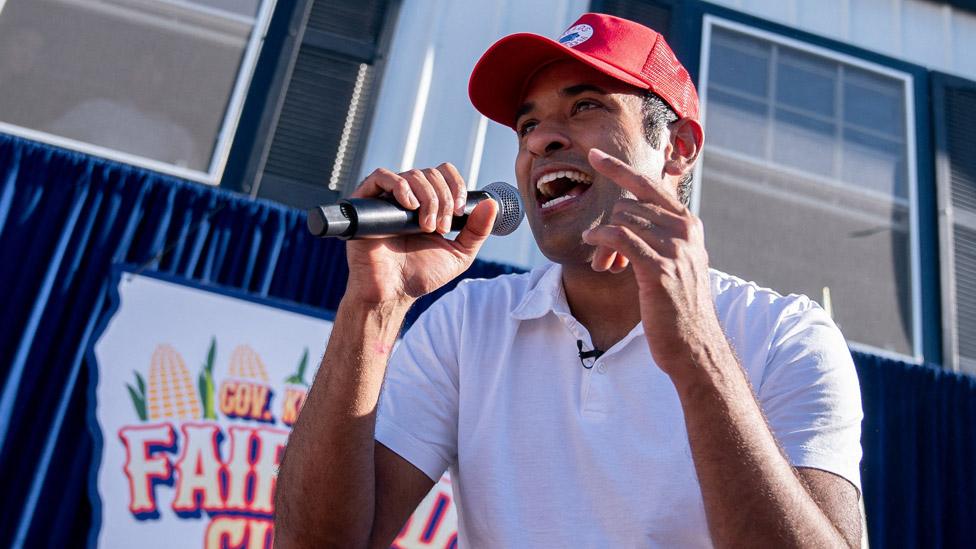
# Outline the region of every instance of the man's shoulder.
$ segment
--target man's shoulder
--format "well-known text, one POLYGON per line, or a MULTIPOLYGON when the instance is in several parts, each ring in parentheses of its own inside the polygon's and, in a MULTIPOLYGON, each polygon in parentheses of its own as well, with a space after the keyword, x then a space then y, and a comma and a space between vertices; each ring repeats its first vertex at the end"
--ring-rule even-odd
POLYGON ((796 293, 784 294, 755 282, 714 269, 710 269, 710 284, 719 315, 736 313, 754 315, 759 314, 776 318, 821 308, 817 302, 805 295, 796 293))
POLYGON ((753 383, 758 384, 770 356, 787 343, 801 341, 808 345, 839 345, 846 350, 842 337, 827 312, 813 300, 802 294, 784 294, 756 283, 714 269, 709 272, 717 315, 730 342, 735 349, 745 368, 754 374, 753 383))

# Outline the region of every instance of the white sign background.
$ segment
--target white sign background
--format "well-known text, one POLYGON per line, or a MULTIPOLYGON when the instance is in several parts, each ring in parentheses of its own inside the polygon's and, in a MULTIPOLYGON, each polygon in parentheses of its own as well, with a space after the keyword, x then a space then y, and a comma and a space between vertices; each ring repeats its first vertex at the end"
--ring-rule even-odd
MULTIPOLYGON (((161 461, 165 457, 172 470, 187 446, 185 426, 218 427, 221 436, 216 457, 223 466, 231 462, 232 427, 280 432, 290 430, 281 420, 286 387, 302 389, 284 380, 295 373, 305 348, 310 352, 304 380, 310 383, 333 326, 331 320, 283 308, 269 301, 234 297, 232 292, 217 292, 162 277, 121 273, 118 286, 118 308, 93 348, 97 366, 93 391, 95 398, 92 429, 96 432, 94 515, 92 539, 98 547, 243 547, 254 549, 270 546, 271 533, 245 526, 246 518, 266 526, 271 516, 219 510, 178 515, 173 508, 181 471, 173 470, 169 484, 157 483, 150 488, 157 512, 140 518, 130 510, 134 497, 126 470, 127 454, 120 430, 171 424, 177 444, 171 449, 150 447, 145 458, 161 461), (169 345, 168 357, 181 356, 195 396, 199 402, 197 384, 213 338, 217 342, 213 371, 215 419, 140 418, 126 385, 137 387, 136 371, 151 385, 150 364, 159 347, 169 345), (261 360, 272 396, 268 407, 274 422, 227 416, 221 411, 221 384, 243 380, 229 371, 233 349, 248 345, 261 360), (223 517, 222 527, 235 520, 243 534, 214 534, 213 523, 223 517)), ((448 547, 456 544, 456 518, 448 479, 444 479, 432 490, 396 540, 395 547, 448 547)), ((223 484, 221 498, 227 502, 228 488, 223 484)), ((255 378, 243 382, 261 384, 255 378)))

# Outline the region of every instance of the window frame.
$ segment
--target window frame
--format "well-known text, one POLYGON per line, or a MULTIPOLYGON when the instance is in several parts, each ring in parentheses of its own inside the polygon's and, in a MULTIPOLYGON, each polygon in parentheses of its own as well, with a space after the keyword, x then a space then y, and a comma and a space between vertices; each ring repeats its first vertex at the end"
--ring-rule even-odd
MULTIPOLYGON (((912 309, 911 331, 912 337, 912 354, 908 355, 883 349, 867 344, 852 341, 848 341, 849 347, 858 351, 918 364, 924 361, 924 347, 923 320, 920 217, 918 128, 916 123, 918 116, 915 91, 918 84, 915 74, 819 45, 754 25, 737 21, 711 13, 702 13, 700 42, 698 87, 701 105, 701 122, 707 125, 709 63, 712 32, 716 26, 732 31, 829 59, 901 81, 904 85, 906 148, 906 183, 908 192, 909 214, 910 290, 912 309)), ((703 171, 700 167, 695 171, 691 202, 691 210, 697 215, 700 211, 703 171)), ((706 144, 698 162, 701 167, 709 150, 706 144)))
MULTIPOLYGON (((239 124, 246 96, 256 69, 258 59, 277 0, 260 0, 258 11, 254 19, 254 25, 247 40, 234 84, 228 97, 222 122, 216 136, 216 141, 207 171, 180 167, 169 163, 50 133, 0 121, 0 132, 110 160, 217 187, 220 182, 230 153, 231 145, 239 124)), ((202 6, 180 3, 180 7, 202 12, 223 11, 202 6)), ((6 0, 0 2, 1 13, 6 0)))

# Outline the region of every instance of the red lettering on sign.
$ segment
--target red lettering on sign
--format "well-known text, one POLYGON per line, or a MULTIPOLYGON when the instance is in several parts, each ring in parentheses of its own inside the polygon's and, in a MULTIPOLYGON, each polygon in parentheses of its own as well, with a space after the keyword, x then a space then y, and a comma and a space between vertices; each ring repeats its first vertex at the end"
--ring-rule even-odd
POLYGON ((164 454, 175 447, 175 433, 172 426, 167 423, 141 426, 127 426, 120 429, 118 435, 125 447, 126 457, 124 471, 129 481, 129 511, 138 518, 152 518, 158 514, 154 488, 157 483, 170 481, 172 473, 170 458, 164 454))
POLYGON ((196 514, 202 509, 213 511, 221 510, 224 506, 221 494, 219 473, 222 465, 218 450, 220 431, 217 425, 184 423, 181 428, 184 440, 182 453, 175 465, 177 479, 175 496, 171 507, 179 514, 196 514))

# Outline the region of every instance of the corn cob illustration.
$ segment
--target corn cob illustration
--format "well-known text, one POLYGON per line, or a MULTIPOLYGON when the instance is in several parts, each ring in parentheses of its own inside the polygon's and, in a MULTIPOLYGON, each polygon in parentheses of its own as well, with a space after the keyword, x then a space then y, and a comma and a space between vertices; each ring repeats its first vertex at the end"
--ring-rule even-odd
POLYGON ((232 351, 230 360, 229 375, 237 378, 257 381, 267 384, 269 380, 265 366, 259 355, 249 345, 239 345, 232 351))
POLYGON ((171 345, 163 344, 157 346, 152 356, 149 376, 148 395, 148 415, 150 420, 169 419, 200 419, 201 415, 200 404, 194 392, 189 373, 181 356, 171 345))
POLYGON ((216 347, 216 338, 212 337, 206 361, 202 366, 201 372, 198 377, 198 388, 203 409, 203 418, 213 420, 217 419, 214 401, 214 392, 213 369, 215 361, 216 347))

